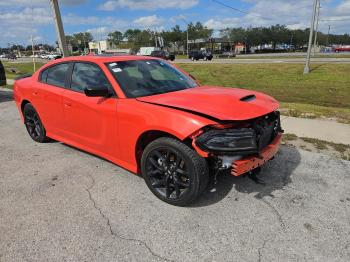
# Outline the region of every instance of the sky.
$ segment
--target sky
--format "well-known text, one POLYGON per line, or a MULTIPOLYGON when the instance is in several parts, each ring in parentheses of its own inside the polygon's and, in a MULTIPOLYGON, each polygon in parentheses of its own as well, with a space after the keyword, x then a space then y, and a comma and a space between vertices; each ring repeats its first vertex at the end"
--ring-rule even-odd
MULTIPOLYGON (((214 29, 216 36, 221 28, 231 27, 267 26, 275 24, 284 24, 293 29, 310 27, 313 0, 171 0, 59 0, 63 22, 66 34, 70 34, 87 31, 92 33, 95 39, 103 39, 109 32, 117 30, 124 31, 129 28, 135 28, 157 30, 169 29, 178 24, 185 30, 186 23, 199 21, 208 27, 214 29), (240 10, 234 10, 227 5, 240 10)), ((0 0, 0 46, 5 47, 11 44, 19 44, 28 45, 32 34, 35 43, 44 43, 53 44, 56 40, 56 34, 51 7, 48 0, 0 0)), ((350 0, 321 0, 320 19, 319 29, 326 33, 330 24, 332 33, 342 34, 350 32, 350 0)))

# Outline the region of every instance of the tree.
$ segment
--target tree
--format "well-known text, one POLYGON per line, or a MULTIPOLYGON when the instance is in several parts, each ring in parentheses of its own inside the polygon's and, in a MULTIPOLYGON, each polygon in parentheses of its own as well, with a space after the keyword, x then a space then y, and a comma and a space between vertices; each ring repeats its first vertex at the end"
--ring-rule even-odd
POLYGON ((194 24, 191 22, 188 26, 189 33, 190 39, 194 41, 194 44, 196 39, 201 39, 201 38, 205 39, 210 38, 213 32, 213 29, 208 29, 207 27, 202 25, 202 23, 198 22, 195 24, 194 24))
POLYGON ((179 25, 177 25, 170 30, 172 31, 164 31, 160 34, 163 38, 166 46, 170 47, 171 45, 172 43, 177 51, 178 51, 181 46, 185 46, 186 42, 186 32, 185 32, 181 30, 179 25))
POLYGON ((71 35, 66 35, 66 40, 67 44, 71 45, 74 52, 75 51, 80 51, 86 49, 84 48, 88 48, 88 43, 92 41, 93 39, 93 37, 91 33, 87 32, 81 32, 71 35))
POLYGON ((110 33, 109 32, 107 39, 107 41, 113 45, 117 45, 122 41, 124 37, 123 38, 123 33, 119 31, 115 31, 110 33))

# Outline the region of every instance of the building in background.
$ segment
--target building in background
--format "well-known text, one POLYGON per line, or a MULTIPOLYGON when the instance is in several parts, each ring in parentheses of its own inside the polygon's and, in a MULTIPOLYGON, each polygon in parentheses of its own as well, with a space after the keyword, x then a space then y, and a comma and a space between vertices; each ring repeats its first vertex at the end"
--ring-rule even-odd
POLYGON ((100 41, 95 41, 89 42, 89 51, 93 53, 99 54, 106 53, 117 54, 115 53, 127 54, 131 54, 131 52, 132 50, 127 48, 121 49, 122 48, 117 48, 117 46, 106 40, 102 40, 100 41))

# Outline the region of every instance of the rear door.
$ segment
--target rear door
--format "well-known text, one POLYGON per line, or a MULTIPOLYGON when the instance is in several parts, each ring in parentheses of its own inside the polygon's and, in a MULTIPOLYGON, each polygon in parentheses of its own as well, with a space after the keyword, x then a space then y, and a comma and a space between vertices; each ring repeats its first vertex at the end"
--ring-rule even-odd
POLYGON ((63 103, 65 135, 70 141, 84 149, 100 153, 104 155, 114 155, 116 151, 117 127, 117 100, 112 87, 107 78, 99 66, 93 63, 81 62, 75 62, 72 71, 70 89, 65 90, 63 94, 63 103), (100 97, 87 97, 83 90, 86 88, 95 88, 108 87, 111 91, 112 96, 108 98, 100 97))
POLYGON ((57 64, 43 70, 39 75, 39 80, 34 86, 33 84, 31 101, 34 106, 38 112, 40 117, 43 122, 47 132, 49 136, 51 132, 52 133, 61 136, 62 134, 63 114, 62 97, 63 92, 68 86, 68 75, 70 64, 66 62, 57 64))

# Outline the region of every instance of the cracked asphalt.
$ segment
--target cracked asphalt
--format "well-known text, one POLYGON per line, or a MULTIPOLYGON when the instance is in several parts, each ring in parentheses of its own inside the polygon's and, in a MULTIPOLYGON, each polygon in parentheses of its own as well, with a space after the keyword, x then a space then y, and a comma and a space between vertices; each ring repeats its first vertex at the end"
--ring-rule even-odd
POLYGON ((350 162, 318 154, 283 146, 275 159, 266 165, 261 174, 267 185, 258 185, 246 177, 233 177, 227 174, 221 175, 215 193, 206 192, 193 206, 183 208, 167 205, 152 195, 141 178, 109 162, 58 142, 37 144, 29 138, 9 93, 0 90, 0 261, 350 261, 350 162))

